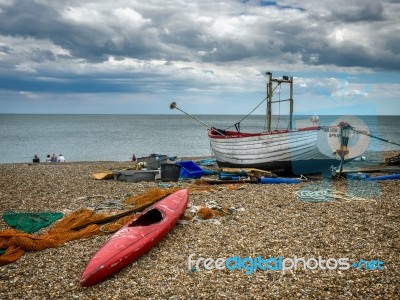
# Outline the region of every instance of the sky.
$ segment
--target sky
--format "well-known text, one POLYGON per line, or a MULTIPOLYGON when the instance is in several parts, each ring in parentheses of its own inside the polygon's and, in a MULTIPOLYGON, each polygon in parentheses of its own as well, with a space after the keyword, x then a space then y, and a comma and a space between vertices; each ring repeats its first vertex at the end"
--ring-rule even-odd
MULTIPOLYGON (((169 104, 174 100, 182 110, 192 114, 248 114, 265 98, 267 78, 265 72, 272 72, 274 77, 294 76, 294 108, 296 113, 313 111, 317 113, 400 115, 400 0, 337 0, 333 1, 305 0, 301 1, 289 0, 268 1, 264 0, 195 0, 191 1, 177 0, 112 0, 86 1, 76 0, 0 0, 0 113, 161 114, 180 113, 169 109, 169 104)), ((274 100, 288 99, 288 87, 277 88, 274 93, 274 100)), ((288 105, 284 102, 273 106, 273 113, 288 113, 288 105)), ((265 105, 260 105, 255 114, 265 113, 265 105)))

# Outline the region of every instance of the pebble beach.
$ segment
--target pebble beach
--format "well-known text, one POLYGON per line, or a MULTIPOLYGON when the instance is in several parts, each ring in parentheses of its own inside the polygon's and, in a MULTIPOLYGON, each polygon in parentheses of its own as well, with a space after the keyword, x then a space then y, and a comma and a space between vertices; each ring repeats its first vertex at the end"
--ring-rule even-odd
MULTIPOLYGON (((214 217, 209 220, 182 221, 175 226, 162 241, 141 258, 100 284, 87 288, 80 286, 79 279, 88 261, 111 235, 103 233, 90 238, 71 241, 57 248, 51 248, 35 252, 26 252, 18 261, 0 267, 0 299, 282 299, 397 299, 400 292, 400 223, 399 182, 395 180, 381 181, 371 186, 359 182, 353 183, 343 179, 334 180, 328 188, 338 192, 359 191, 359 197, 352 200, 342 199, 318 202, 300 201, 295 193, 302 189, 326 189, 326 185, 318 178, 298 184, 261 184, 217 185, 207 190, 189 194, 189 208, 208 206, 212 203, 229 208, 231 213, 214 217), (378 260, 383 263, 383 270, 360 269, 336 270, 318 268, 314 270, 294 269, 285 271, 257 270, 247 275, 245 270, 212 270, 188 268, 188 258, 193 253, 195 258, 263 257, 306 258, 348 258, 349 262, 378 260)), ((125 209, 119 204, 127 197, 138 195, 151 188, 159 187, 159 182, 143 182, 135 183, 112 180, 95 180, 91 173, 132 167, 132 162, 68 162, 29 164, 0 164, 0 214, 7 211, 24 212, 61 212, 65 214, 84 208, 118 213, 125 209)), ((185 181, 170 183, 172 187, 188 188, 192 183, 185 181)), ((0 231, 10 228, 0 219, 0 231)))

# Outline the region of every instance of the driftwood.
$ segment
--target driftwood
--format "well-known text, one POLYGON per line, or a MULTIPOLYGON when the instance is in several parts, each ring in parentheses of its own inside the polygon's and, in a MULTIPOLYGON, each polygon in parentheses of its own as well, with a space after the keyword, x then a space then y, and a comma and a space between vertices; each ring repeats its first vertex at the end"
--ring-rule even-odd
POLYGON ((96 180, 100 180, 113 179, 114 177, 114 176, 113 172, 105 171, 106 172, 97 173, 93 173, 92 175, 96 180))
POLYGON ((222 168, 221 171, 224 172, 234 174, 240 174, 244 172, 248 176, 253 177, 251 178, 268 177, 277 177, 275 174, 269 171, 252 168, 222 168))
POLYGON ((234 180, 225 180, 217 179, 205 178, 200 181, 209 184, 237 184, 250 183, 254 184, 257 183, 257 180, 250 179, 234 180))

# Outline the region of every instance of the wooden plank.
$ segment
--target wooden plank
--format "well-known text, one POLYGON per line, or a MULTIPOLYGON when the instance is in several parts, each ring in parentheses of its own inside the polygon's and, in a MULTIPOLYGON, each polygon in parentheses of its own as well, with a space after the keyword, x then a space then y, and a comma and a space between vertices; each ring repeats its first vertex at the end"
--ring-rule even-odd
POLYGON ((200 180, 202 181, 209 184, 229 184, 246 183, 250 183, 254 184, 257 183, 257 180, 250 180, 246 179, 240 180, 225 180, 215 179, 205 178, 200 180))
POLYGON ((114 176, 113 172, 109 171, 111 172, 106 171, 108 172, 93 173, 92 175, 96 180, 100 180, 113 179, 114 177, 114 176))

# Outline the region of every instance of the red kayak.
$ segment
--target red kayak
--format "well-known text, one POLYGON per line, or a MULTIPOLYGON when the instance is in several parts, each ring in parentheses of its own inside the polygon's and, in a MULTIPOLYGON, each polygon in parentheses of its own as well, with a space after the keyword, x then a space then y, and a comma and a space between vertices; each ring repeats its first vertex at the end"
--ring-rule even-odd
POLYGON ((130 221, 110 238, 91 259, 85 269, 81 277, 80 282, 82 286, 91 286, 104 280, 111 275, 117 272, 141 256, 160 241, 178 221, 182 215, 188 203, 188 189, 183 189, 155 203, 130 221))

